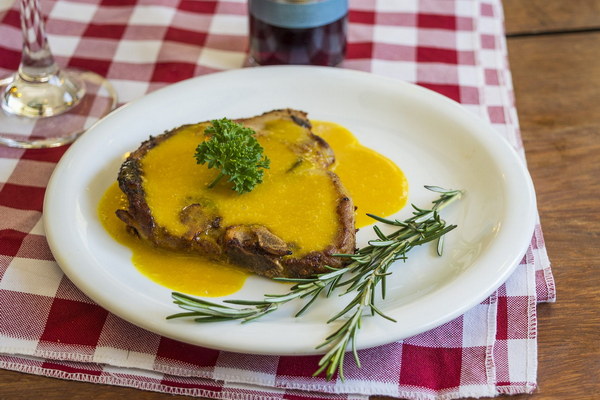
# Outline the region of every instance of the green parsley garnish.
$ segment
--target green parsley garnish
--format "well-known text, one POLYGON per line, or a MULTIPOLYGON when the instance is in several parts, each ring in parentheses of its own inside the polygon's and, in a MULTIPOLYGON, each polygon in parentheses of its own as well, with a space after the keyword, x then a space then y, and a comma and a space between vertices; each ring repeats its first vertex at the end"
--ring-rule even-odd
POLYGON ((220 173, 207 187, 213 188, 225 175, 229 176, 229 180, 233 185, 232 189, 239 193, 250 192, 258 184, 262 182, 264 169, 268 169, 271 161, 263 153, 264 149, 258 142, 254 135, 254 130, 225 118, 211 121, 211 125, 205 129, 204 134, 211 137, 197 146, 195 156, 198 164, 207 164, 208 168, 215 168, 220 169, 220 173))

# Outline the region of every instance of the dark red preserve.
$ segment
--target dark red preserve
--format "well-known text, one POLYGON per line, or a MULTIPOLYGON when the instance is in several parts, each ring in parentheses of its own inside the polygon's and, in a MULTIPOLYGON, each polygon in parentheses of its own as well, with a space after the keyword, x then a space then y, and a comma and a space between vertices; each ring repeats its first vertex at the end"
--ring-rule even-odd
POLYGON ((288 64, 334 66, 338 64, 344 59, 346 48, 346 39, 348 4, 346 0, 249 0, 250 43, 249 41, 250 63, 256 65, 265 65, 288 64))

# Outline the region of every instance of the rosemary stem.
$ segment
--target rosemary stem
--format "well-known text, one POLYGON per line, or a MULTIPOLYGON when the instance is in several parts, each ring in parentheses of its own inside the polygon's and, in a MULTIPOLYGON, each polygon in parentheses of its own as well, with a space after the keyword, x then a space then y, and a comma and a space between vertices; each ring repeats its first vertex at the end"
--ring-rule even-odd
MULTIPOLYGON (((441 239, 457 225, 448 225, 440 217, 439 212, 462 197, 462 191, 454 190, 446 190, 438 187, 426 186, 428 190, 440 193, 430 209, 421 209, 414 206, 413 216, 403 221, 391 220, 376 216, 371 216, 377 221, 397 227, 395 231, 386 236, 378 227, 374 228, 377 238, 353 254, 334 254, 350 261, 347 266, 337 269, 327 267, 329 271, 312 277, 299 279, 289 278, 275 279, 283 282, 294 283, 288 292, 280 295, 264 295, 262 300, 255 301, 241 300, 228 300, 224 302, 245 307, 237 308, 214 303, 177 293, 172 294, 175 303, 188 312, 171 315, 166 318, 192 317, 196 322, 210 322, 239 319, 244 323, 261 317, 276 310, 278 306, 296 299, 308 299, 296 316, 302 315, 321 295, 324 290, 327 297, 336 290, 340 290, 342 295, 356 293, 350 302, 327 322, 335 321, 349 314, 348 318, 316 348, 329 348, 320 360, 315 376, 325 371, 328 380, 337 372, 340 379, 344 381, 343 366, 345 353, 350 344, 356 364, 360 367, 360 362, 356 348, 357 338, 363 315, 370 308, 372 316, 376 314, 395 323, 396 321, 382 312, 376 305, 376 287, 381 286, 381 299, 385 298, 386 277, 392 273, 388 271, 397 260, 405 260, 407 252, 416 247, 434 240, 438 240, 437 252, 441 255, 441 239)), ((223 177, 221 173, 209 186, 214 186, 223 177)))

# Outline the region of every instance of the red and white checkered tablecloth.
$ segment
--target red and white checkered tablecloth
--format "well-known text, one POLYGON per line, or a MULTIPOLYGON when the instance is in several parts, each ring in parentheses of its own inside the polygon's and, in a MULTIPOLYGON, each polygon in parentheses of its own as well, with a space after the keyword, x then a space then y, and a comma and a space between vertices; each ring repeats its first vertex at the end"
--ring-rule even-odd
MULTIPOLYGON (((553 280, 539 223, 526 254, 511 278, 486 300, 462 316, 438 328, 403 341, 360 351, 363 368, 357 369, 349 357, 344 382, 311 377, 318 356, 262 356, 231 353, 187 345, 150 333, 119 319, 89 300, 64 276, 48 249, 41 220, 45 187, 54 167, 66 149, 20 150, 0 147, 0 368, 61 378, 220 399, 351 399, 377 395, 414 399, 442 399, 532 392, 536 387, 537 357, 536 303, 555 300, 553 280)), ((89 69, 111 79, 124 103, 170 83, 195 76, 244 66, 247 42, 247 12, 244 0, 74 0, 62 1, 42 0, 50 43, 59 64, 89 69)), ((500 0, 350 0, 348 57, 341 67, 362 70, 415 83, 448 96, 486 119, 523 155, 503 33, 503 13, 500 0)), ((18 9, 3 2, 0 11, 0 75, 7 75, 18 67, 21 45, 18 9)))

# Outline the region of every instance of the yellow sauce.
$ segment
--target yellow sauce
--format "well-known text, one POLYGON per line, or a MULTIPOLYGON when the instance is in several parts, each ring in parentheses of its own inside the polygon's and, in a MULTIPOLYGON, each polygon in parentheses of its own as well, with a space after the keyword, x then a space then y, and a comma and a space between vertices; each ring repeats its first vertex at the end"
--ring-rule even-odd
MULTIPOLYGON (((145 188, 149 205, 157 222, 176 235, 185 233, 189 228, 180 220, 180 210, 187 205, 203 201, 209 201, 219 204, 218 215, 222 216, 221 226, 254 223, 268 225, 270 230, 282 239, 295 245, 294 254, 300 256, 308 252, 321 249, 331 242, 339 227, 335 207, 336 191, 329 177, 320 169, 311 168, 314 154, 303 154, 302 163, 298 164, 298 153, 290 150, 287 142, 302 139, 303 130, 289 121, 277 121, 265 127, 270 134, 257 137, 271 160, 271 168, 265 171, 263 182, 251 192, 239 195, 222 183, 211 189, 206 189, 206 183, 212 181, 218 172, 196 164, 193 154, 197 145, 202 138, 203 127, 197 125, 187 127, 160 145, 161 151, 152 151, 144 158, 145 188), (185 196, 177 195, 185 189, 185 196)), ((249 273, 241 268, 211 261, 199 256, 183 254, 155 248, 127 233, 124 224, 115 216, 115 210, 126 207, 127 201, 115 182, 105 193, 99 205, 99 216, 105 228, 118 242, 132 249, 132 262, 140 272, 150 279, 173 290, 206 297, 224 296, 240 289, 249 273)), ((373 222, 365 213, 387 216, 401 209, 406 203, 408 184, 402 172, 393 162, 376 152, 361 145, 351 133, 340 125, 327 122, 313 122, 313 131, 324 138, 333 148, 336 158, 333 170, 338 175, 351 196, 357 209, 356 227, 363 227, 373 222)))
POLYGON ((299 134, 306 132, 291 121, 283 120, 269 124, 266 128, 270 134, 257 137, 270 159, 270 168, 265 170, 263 181, 250 192, 239 195, 224 181, 211 189, 206 186, 218 175, 218 170, 197 164, 193 156, 197 145, 204 138, 203 129, 196 126, 187 127, 159 145, 143 158, 144 186, 148 204, 158 225, 166 227, 170 232, 178 236, 186 233, 190 229, 181 221, 180 214, 183 208, 196 202, 219 204, 218 215, 222 217, 221 226, 260 224, 268 226, 271 231, 286 242, 296 244, 295 256, 301 256, 311 251, 322 249, 332 242, 340 227, 335 206, 337 195, 332 180, 323 169, 310 168, 310 154, 303 158, 303 168, 290 169, 300 157, 288 144, 297 141, 299 134), (287 137, 284 132, 291 133, 287 137))
POLYGON ((242 287, 249 273, 238 267, 214 262, 201 257, 174 252, 154 247, 126 232, 126 226, 115 214, 115 210, 127 208, 127 200, 115 181, 106 191, 99 204, 98 212, 103 226, 116 241, 132 250, 132 262, 141 273, 153 281, 173 290, 199 296, 214 297, 234 293, 242 287))
POLYGON ((333 148, 336 159, 333 170, 339 177, 350 194, 356 208, 356 227, 360 228, 376 222, 365 214, 369 213, 383 217, 393 214, 402 208, 406 203, 408 195, 408 183, 401 169, 389 159, 369 148, 362 146, 353 134, 345 128, 337 124, 329 122, 312 121, 314 133, 322 137, 333 148))

